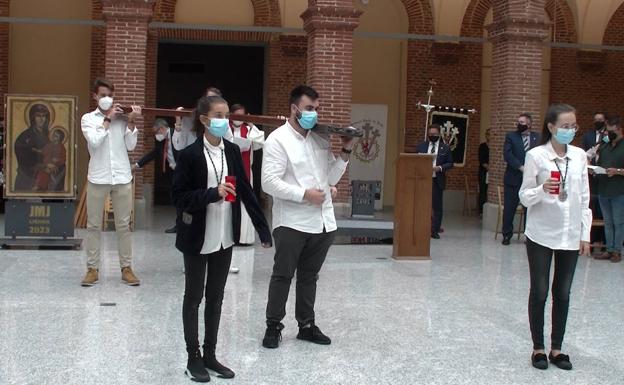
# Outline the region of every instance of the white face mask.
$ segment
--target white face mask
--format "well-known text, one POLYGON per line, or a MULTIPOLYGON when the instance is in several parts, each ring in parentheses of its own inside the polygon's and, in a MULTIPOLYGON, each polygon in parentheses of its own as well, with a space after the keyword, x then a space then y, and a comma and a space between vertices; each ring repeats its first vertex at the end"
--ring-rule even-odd
POLYGON ((107 111, 110 110, 113 105, 113 98, 108 96, 107 96, 99 99, 98 104, 99 108, 103 111, 107 111))
POLYGON ((156 134, 155 137, 158 142, 162 142, 166 137, 166 135, 164 134, 156 134))
POLYGON ((239 128, 237 127, 243 126, 241 125, 245 122, 241 121, 237 121, 235 120, 231 122, 233 123, 232 124, 236 127, 239 128))

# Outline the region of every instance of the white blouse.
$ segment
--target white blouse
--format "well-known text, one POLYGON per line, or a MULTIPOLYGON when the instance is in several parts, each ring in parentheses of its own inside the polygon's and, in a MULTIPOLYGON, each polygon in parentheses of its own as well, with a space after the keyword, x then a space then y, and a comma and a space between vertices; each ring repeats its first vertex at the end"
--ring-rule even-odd
POLYGON ((592 219, 592 213, 589 207, 590 194, 589 187, 586 154, 581 148, 569 145, 565 157, 559 157, 550 143, 533 148, 527 153, 522 185, 519 194, 522 204, 528 208, 527 221, 525 235, 534 242, 554 250, 579 250, 581 241, 589 242, 592 219), (563 203, 556 195, 544 192, 543 185, 551 176, 551 171, 558 171, 557 164, 561 173, 561 181, 565 175, 567 198, 563 203), (566 159, 569 167, 566 172, 566 159))
MULTIPOLYGON (((231 203, 221 199, 220 201, 208 204, 207 208, 206 223, 204 242, 200 254, 208 254, 216 252, 222 248, 226 249, 234 244, 233 238, 232 211, 231 203)), ((224 146, 223 141, 217 146, 213 146, 203 137, 204 148, 204 152, 207 168, 207 188, 216 188, 221 183, 225 182, 225 177, 228 173, 227 163, 224 152, 224 146), (215 175, 215 167, 219 176, 215 175), (216 181, 218 177, 222 177, 220 181, 216 181)))

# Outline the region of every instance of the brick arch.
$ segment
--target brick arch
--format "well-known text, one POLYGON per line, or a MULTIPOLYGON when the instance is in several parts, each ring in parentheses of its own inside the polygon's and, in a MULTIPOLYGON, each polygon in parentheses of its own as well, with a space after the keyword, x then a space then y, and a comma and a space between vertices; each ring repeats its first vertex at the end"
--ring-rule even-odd
POLYGON ((555 34, 553 37, 556 42, 571 43, 576 43, 577 41, 576 22, 572 11, 566 0, 546 0, 545 10, 554 27, 553 31, 555 34), (556 6, 557 13, 555 16, 555 4, 556 6))
MULTIPOLYGON (((281 26, 281 20, 280 9, 278 0, 250 0, 252 3, 254 11, 254 25, 259 26, 281 26)), ((154 17, 154 21, 165 22, 174 22, 176 4, 178 0, 158 0, 155 10, 154 17)))
POLYGON ((401 0, 408 14, 409 26, 409 33, 416 34, 434 34, 433 16, 429 0, 401 0))
MULTIPOLYGON (((566 0, 547 0, 544 8, 547 14, 556 27, 556 42, 574 43, 577 41, 576 24, 573 13, 566 0), (554 20, 555 8, 555 3, 557 6, 556 20, 554 20)), ((482 37, 485 20, 489 11, 493 5, 493 0, 472 0, 467 9, 464 15, 461 31, 461 36, 472 37, 482 37)))
POLYGON ((604 34, 603 37, 603 45, 617 45, 621 46, 624 45, 624 3, 619 6, 619 7, 610 19, 604 34))

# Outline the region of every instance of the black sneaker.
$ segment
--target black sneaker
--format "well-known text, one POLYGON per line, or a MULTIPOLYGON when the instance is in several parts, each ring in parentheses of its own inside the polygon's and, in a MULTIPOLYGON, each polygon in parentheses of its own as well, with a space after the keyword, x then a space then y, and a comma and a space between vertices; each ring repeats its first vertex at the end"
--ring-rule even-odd
POLYGON ((549 355, 549 358, 550 362, 559 368, 563 370, 570 370, 572 369, 572 365, 570 361, 569 356, 561 353, 556 356, 553 356, 552 351, 549 355))
POLYGON ((507 246, 510 245, 510 243, 511 237, 504 237, 502 242, 502 246, 503 245, 507 246))
POLYGON ((230 379, 235 377, 235 373, 230 369, 218 362, 215 356, 210 354, 205 353, 204 356, 203 361, 205 368, 216 373, 217 373, 217 377, 221 378, 230 379))
POLYGON ((282 338, 281 331, 285 326, 281 323, 267 322, 267 327, 264 338, 262 343, 265 348, 273 349, 279 347, 279 343, 282 338))
POLYGON ((538 368, 536 369, 544 370, 548 369, 548 362, 547 357, 545 354, 541 353, 535 353, 537 354, 532 354, 531 359, 533 367, 538 368))
POLYGON ((296 339, 304 340, 318 344, 323 345, 331 345, 331 339, 322 333, 320 329, 314 324, 312 324, 308 327, 299 328, 299 332, 296 339))
POLYGON ((192 381, 199 382, 210 382, 210 376, 205 367, 201 354, 199 350, 189 355, 187 366, 185 373, 192 381))
POLYGON ((174 225, 174 226, 165 230, 165 233, 170 234, 178 233, 177 232, 177 225, 174 225))

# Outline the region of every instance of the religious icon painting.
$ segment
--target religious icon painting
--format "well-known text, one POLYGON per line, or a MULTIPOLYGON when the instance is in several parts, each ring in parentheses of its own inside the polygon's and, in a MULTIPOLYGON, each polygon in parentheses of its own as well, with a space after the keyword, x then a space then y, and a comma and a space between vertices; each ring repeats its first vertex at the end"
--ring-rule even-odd
POLYGON ((76 158, 75 143, 76 111, 77 99, 73 96, 61 96, 7 95, 5 103, 6 130, 5 141, 6 145, 5 158, 5 197, 31 199, 35 198, 50 199, 68 199, 75 198, 75 168, 76 158))

